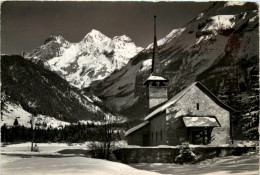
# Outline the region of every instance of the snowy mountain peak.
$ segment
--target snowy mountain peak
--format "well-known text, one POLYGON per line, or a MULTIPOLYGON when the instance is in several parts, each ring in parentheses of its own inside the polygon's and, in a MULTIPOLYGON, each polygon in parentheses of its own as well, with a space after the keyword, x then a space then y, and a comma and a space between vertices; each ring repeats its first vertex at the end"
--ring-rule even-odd
POLYGON ((47 38, 44 43, 45 44, 46 44, 51 41, 56 42, 60 44, 64 43, 68 43, 67 39, 66 41, 64 37, 60 35, 55 35, 53 34, 47 38))
POLYGON ((115 41, 120 41, 131 42, 132 41, 128 36, 124 35, 120 36, 116 36, 112 39, 115 41))
POLYGON ((92 31, 87 34, 84 38, 83 41, 86 42, 93 42, 91 43, 103 41, 104 39, 108 39, 108 37, 104 35, 104 34, 97 30, 93 29, 92 30, 92 31))
POLYGON ((129 60, 144 49, 139 47, 134 44, 130 38, 125 35, 117 36, 112 39, 101 33, 100 31, 94 29, 86 35, 83 40, 78 43, 71 43, 67 42, 62 36, 57 36, 53 35, 48 38, 43 46, 41 46, 33 51, 32 53, 26 54, 27 59, 29 59, 36 63, 41 63, 48 69, 55 72, 65 79, 73 85, 79 88, 83 88, 89 86, 92 81, 101 80, 110 75, 113 71, 121 68, 128 63, 129 60))

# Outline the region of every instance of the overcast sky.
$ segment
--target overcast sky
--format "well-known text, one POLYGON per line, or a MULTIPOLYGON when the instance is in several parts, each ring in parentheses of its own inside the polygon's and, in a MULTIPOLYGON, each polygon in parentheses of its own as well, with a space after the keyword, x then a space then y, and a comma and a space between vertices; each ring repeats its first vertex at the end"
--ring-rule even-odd
POLYGON ((19 54, 23 51, 31 51, 40 46, 52 34, 61 35, 70 42, 79 42, 89 32, 93 29, 98 30, 109 37, 119 36, 124 34, 128 36, 139 46, 146 47, 153 42, 153 15, 157 14, 157 38, 159 39, 164 37, 174 29, 181 27, 194 18, 203 10, 207 9, 213 2, 162 2, 158 3, 148 2, 13 2, 9 1, 3 3, 1 7, 1 48, 3 54, 19 54))

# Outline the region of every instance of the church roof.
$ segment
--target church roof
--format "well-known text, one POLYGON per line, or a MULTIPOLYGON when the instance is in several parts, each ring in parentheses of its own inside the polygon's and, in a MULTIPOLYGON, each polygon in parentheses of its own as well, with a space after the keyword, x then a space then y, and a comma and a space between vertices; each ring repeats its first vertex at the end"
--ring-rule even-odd
POLYGON ((143 84, 146 84, 151 81, 167 81, 169 80, 161 76, 158 76, 151 74, 144 82, 143 84))
POLYGON ((183 120, 186 127, 219 127, 220 125, 220 123, 218 121, 216 117, 202 116, 187 116, 183 117, 183 120))
POLYGON ((157 114, 164 111, 165 110, 170 106, 177 102, 186 92, 194 86, 196 86, 198 87, 214 101, 219 105, 225 109, 227 109, 229 111, 235 111, 234 109, 230 107, 225 104, 217 97, 211 92, 203 85, 199 82, 195 82, 180 92, 172 98, 166 102, 166 103, 155 110, 148 115, 146 116, 144 120, 146 121, 150 119, 156 115, 157 114))
POLYGON ((137 130, 138 130, 143 127, 147 125, 148 123, 149 125, 149 121, 146 121, 130 129, 126 132, 125 131, 125 136, 126 136, 132 133, 137 130))

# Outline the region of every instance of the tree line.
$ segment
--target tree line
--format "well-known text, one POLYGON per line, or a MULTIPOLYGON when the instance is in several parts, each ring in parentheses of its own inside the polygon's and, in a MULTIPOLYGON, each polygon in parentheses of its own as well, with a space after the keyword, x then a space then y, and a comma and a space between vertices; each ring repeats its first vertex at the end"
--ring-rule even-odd
MULTIPOLYGON (((45 143, 50 142, 54 142, 77 143, 81 143, 87 141, 101 141, 100 132, 101 128, 104 128, 104 125, 87 125, 78 123, 77 125, 67 125, 64 127, 59 129, 50 127, 46 129, 38 127, 35 127, 34 132, 34 142, 45 143)), ((4 124, 1 128, 1 142, 30 142, 32 139, 32 129, 23 126, 15 125, 11 127, 7 126, 4 124)), ((118 125, 116 130, 112 133, 112 136, 113 140, 122 140, 124 136, 123 137, 124 133, 121 126, 118 125)))

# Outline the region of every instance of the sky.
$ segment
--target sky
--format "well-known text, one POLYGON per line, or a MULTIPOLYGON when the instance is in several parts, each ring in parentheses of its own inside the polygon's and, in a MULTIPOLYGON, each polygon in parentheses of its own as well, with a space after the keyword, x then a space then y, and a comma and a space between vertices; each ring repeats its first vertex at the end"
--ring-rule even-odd
POLYGON ((137 46, 146 47, 153 42, 153 16, 157 14, 157 39, 163 38, 174 29, 182 27, 191 20, 195 18, 200 12, 208 8, 213 2, 129 2, 56 2, 47 2, 5 1, 1 6, 1 54, 19 54, 24 51, 29 52, 42 45, 47 38, 52 34, 57 35, 61 35, 70 42, 78 42, 82 40, 87 33, 94 29, 98 30, 102 33, 111 38, 117 36, 128 35, 137 46))

